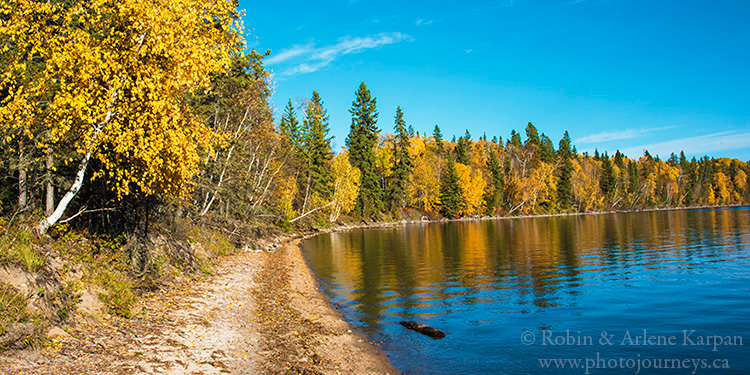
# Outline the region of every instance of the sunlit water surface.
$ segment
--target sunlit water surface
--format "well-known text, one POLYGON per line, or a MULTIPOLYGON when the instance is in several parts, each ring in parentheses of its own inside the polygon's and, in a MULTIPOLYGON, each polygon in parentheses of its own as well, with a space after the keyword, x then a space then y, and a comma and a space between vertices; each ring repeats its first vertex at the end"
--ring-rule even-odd
POLYGON ((584 374, 588 363, 590 374, 750 374, 750 207, 712 210, 689 210, 421 224, 382 229, 370 229, 319 235, 302 243, 303 252, 330 298, 340 308, 348 321, 362 330, 373 341, 380 342, 395 367, 409 374, 584 374), (446 338, 437 341, 399 326, 400 320, 416 320, 446 331, 446 338), (697 339, 718 336, 726 341, 720 345, 698 345, 697 339), (544 359, 581 359, 580 364, 547 362, 551 368, 544 368, 544 359))

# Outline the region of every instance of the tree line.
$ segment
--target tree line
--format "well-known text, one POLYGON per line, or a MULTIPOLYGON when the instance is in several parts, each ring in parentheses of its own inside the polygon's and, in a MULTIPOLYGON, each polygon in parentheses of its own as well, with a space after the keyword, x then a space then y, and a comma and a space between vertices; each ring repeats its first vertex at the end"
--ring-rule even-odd
POLYGON ((0 5, 0 122, 1 162, 0 208, 5 216, 21 213, 39 216, 38 232, 65 221, 94 231, 112 228, 126 232, 148 227, 149 217, 186 217, 214 223, 233 233, 251 222, 270 221, 283 228, 336 223, 346 214, 349 220, 377 221, 403 218, 566 213, 600 210, 750 203, 749 163, 734 159, 686 158, 683 152, 663 160, 646 152, 634 159, 622 154, 578 154, 567 131, 556 144, 530 122, 525 128, 525 137, 513 129, 505 142, 500 136, 473 138, 469 132, 447 141, 436 124, 429 135, 413 131, 402 108, 389 109, 387 119, 381 118, 376 99, 363 81, 353 93, 350 130, 342 150, 332 150, 329 119, 323 98, 315 91, 297 106, 289 99, 277 124, 272 113, 270 75, 262 63, 269 52, 245 51, 237 7, 232 1, 205 2, 186 0, 180 3, 101 0, 97 2, 12 0, 0 5))
MULTIPOLYGON (((677 155, 673 153, 665 161, 646 152, 637 158, 630 158, 617 151, 615 155, 578 153, 566 130, 555 147, 551 139, 529 122, 525 129, 525 140, 518 131, 512 130, 507 141, 496 135, 490 141, 485 134, 474 140, 468 130, 461 136, 446 142, 437 124, 430 135, 415 133, 410 125, 407 129, 401 106, 395 109, 392 133, 382 132, 377 126, 378 113, 375 98, 361 82, 351 107, 352 121, 345 148, 339 155, 346 155, 352 167, 363 172, 352 176, 350 185, 359 188, 351 208, 353 216, 368 220, 380 220, 420 214, 453 218, 480 215, 546 214, 688 206, 741 204, 750 202, 748 163, 736 159, 707 157, 687 159, 682 151, 677 155)), ((281 122, 281 137, 288 139, 304 139, 308 131, 306 127, 291 127, 283 125, 297 122, 290 99, 281 122)), ((313 153, 315 145, 306 143, 300 150, 313 153)), ((290 204, 286 217, 295 216, 294 204, 290 204)), ((318 94, 313 93, 315 106, 321 105, 318 94)), ((331 169, 322 169, 323 173, 330 173, 331 169)))

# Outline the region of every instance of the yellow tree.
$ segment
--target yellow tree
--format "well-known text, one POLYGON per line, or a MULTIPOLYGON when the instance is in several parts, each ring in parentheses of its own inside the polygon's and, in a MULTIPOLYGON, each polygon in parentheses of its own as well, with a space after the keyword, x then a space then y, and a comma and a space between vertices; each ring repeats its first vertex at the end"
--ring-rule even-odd
POLYGON ((470 167, 460 163, 456 163, 455 166, 457 174, 459 178, 459 186, 461 187, 462 197, 464 204, 463 214, 470 215, 475 215, 480 213, 483 201, 484 189, 486 186, 486 182, 483 177, 481 171, 470 167))
POLYGON ((334 196, 332 202, 332 208, 329 217, 329 222, 335 222, 341 213, 346 213, 350 211, 354 208, 359 191, 360 186, 361 174, 360 170, 349 163, 348 151, 342 151, 332 160, 332 168, 335 180, 334 187, 334 196))
POLYGON ((714 187, 716 194, 716 204, 725 204, 729 203, 730 199, 730 194, 729 187, 731 183, 730 179, 722 172, 716 172, 716 186, 714 187))
POLYGON ((186 92, 206 88, 211 73, 226 70, 230 57, 240 46, 238 16, 232 1, 170 0, 141 1, 137 0, 100 0, 53 3, 28 0, 9 0, 0 4, 0 21, 1 59, 5 64, 0 75, 0 92, 9 93, 0 99, 0 125, 4 135, 27 148, 29 153, 65 143, 73 146, 77 152, 78 168, 69 188, 51 213, 37 226, 41 233, 58 221, 81 187, 91 158, 99 159, 107 172, 95 171, 93 178, 104 177, 121 198, 136 189, 145 194, 160 194, 184 197, 188 193, 202 150, 211 153, 215 135, 191 113, 183 98, 186 92), (42 66, 30 76, 31 62, 36 62, 42 66), (47 134, 46 139, 35 138, 35 134, 47 134))
POLYGON ((734 184, 736 188, 735 192, 736 196, 734 199, 737 202, 742 202, 743 198, 747 195, 747 182, 748 180, 747 175, 744 171, 740 169, 735 176, 734 180, 734 184))
POLYGON ((674 200, 678 197, 679 191, 679 183, 680 171, 677 166, 672 166, 662 161, 656 164, 656 177, 659 190, 663 192, 663 205, 672 205, 674 200))
POLYGON ((441 167, 441 161, 436 154, 426 147, 423 139, 416 137, 411 139, 411 143, 409 153, 413 162, 413 167, 412 178, 407 185, 407 192, 409 199, 411 205, 432 213, 436 213, 440 205, 440 176, 442 172, 441 167))
POLYGON ((597 177, 595 171, 598 167, 591 161, 587 159, 577 159, 573 161, 573 168, 571 180, 572 186, 572 191, 574 200, 578 205, 578 212, 585 212, 589 210, 598 208, 603 201, 604 197, 602 196, 597 177))

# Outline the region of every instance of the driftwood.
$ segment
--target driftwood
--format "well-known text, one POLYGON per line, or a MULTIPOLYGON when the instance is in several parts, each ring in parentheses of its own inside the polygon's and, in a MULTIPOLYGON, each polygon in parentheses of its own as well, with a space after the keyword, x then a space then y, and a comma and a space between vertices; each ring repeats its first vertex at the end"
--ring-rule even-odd
POLYGON ((438 329, 419 323, 412 321, 402 321, 398 323, 407 328, 428 336, 434 339, 439 339, 444 338, 446 334, 442 331, 438 329))

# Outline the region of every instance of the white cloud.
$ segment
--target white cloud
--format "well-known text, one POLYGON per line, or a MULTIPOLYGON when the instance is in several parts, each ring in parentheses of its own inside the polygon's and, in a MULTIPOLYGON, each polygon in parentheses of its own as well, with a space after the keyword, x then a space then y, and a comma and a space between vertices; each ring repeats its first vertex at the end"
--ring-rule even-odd
POLYGON ((286 50, 281 51, 277 54, 271 56, 265 60, 266 64, 271 65, 284 62, 299 56, 307 54, 314 50, 314 45, 310 43, 304 46, 300 45, 296 45, 286 50))
POLYGON ((410 36, 397 32, 392 33, 381 33, 365 37, 347 37, 339 39, 338 43, 322 47, 316 48, 312 42, 305 45, 295 45, 268 58, 266 62, 269 66, 283 64, 292 64, 294 65, 283 69, 280 74, 285 76, 299 74, 312 73, 325 67, 331 63, 340 56, 359 53, 369 49, 373 49, 407 40, 412 40, 410 36))
POLYGON ((471 49, 467 49, 466 48, 465 53, 469 54, 473 52, 475 50, 471 49))
POLYGON ((667 127, 663 127, 646 129, 629 129, 617 131, 605 131, 580 138, 573 141, 574 143, 589 144, 608 142, 610 141, 636 138, 651 132, 671 129, 675 126, 671 126, 667 127))
POLYGON ((750 131, 725 131, 716 133, 650 144, 627 148, 620 151, 631 157, 637 157, 643 154, 646 149, 650 154, 665 157, 674 152, 676 154, 682 151, 690 155, 701 155, 724 151, 750 148, 750 131))
POLYGON ((434 22, 435 21, 431 20, 418 19, 415 23, 416 26, 424 26, 433 24, 434 22))

